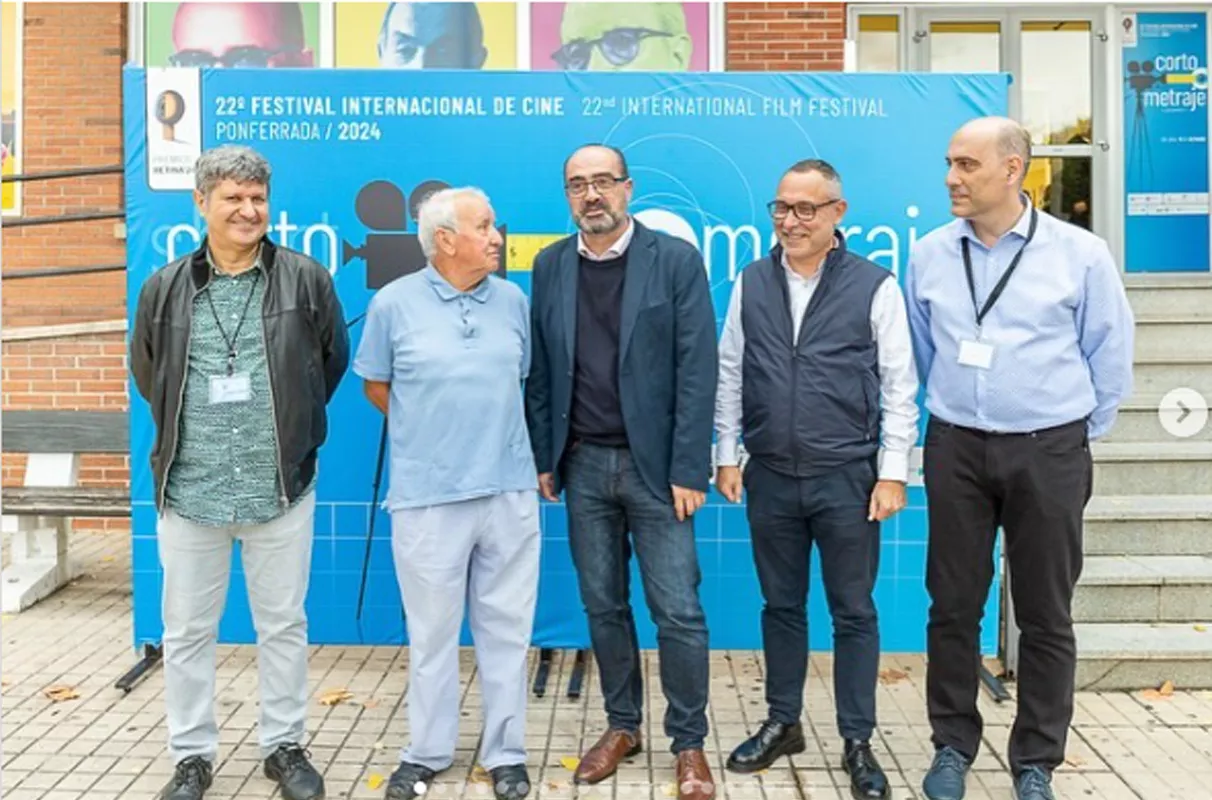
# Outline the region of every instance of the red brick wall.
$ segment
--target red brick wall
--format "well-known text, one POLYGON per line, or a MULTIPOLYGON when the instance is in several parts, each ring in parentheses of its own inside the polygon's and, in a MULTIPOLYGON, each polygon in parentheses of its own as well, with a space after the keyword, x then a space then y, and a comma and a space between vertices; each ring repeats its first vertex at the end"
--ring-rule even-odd
POLYGON ((839 71, 843 68, 843 44, 845 36, 845 3, 795 2, 726 3, 726 70, 733 71, 839 71))
MULTIPOLYGON (((121 70, 126 54, 126 3, 35 3, 23 3, 23 60, 22 171, 27 173, 122 164, 121 70)), ((1 308, 4 328, 123 318, 126 289, 122 273, 5 281, 1 308)), ((115 236, 115 220, 4 229, 3 271, 32 267, 74 266, 125 262, 124 242, 115 236)), ((31 217, 120 209, 123 203, 121 174, 23 183, 22 216, 31 217)))

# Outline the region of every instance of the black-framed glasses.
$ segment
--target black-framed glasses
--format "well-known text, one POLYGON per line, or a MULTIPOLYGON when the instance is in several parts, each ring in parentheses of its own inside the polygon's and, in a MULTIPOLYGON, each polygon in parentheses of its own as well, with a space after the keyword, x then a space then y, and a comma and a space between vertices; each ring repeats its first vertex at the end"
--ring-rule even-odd
POLYGON ((587 180, 578 178, 569 181, 564 185, 568 194, 573 197, 583 196, 591 185, 600 194, 604 194, 614 188, 617 184, 628 180, 628 176, 599 175, 587 180))
POLYGON ((168 57, 170 65, 176 67, 214 67, 219 66, 231 68, 244 67, 267 67, 272 59, 280 55, 298 53, 298 48, 282 48, 270 49, 254 46, 240 46, 229 49, 220 57, 206 50, 190 49, 175 52, 168 57))
POLYGON ((767 205, 768 211, 775 220, 783 220, 791 213, 801 221, 808 222, 813 220, 820 209, 840 202, 841 198, 836 198, 817 204, 807 201, 791 204, 778 200, 770 201, 767 205))
POLYGON ((552 55, 552 59, 564 70, 586 70, 591 60, 593 48, 596 46, 607 62, 616 67, 624 66, 632 62, 639 54, 641 43, 644 39, 652 37, 671 37, 671 33, 649 29, 648 28, 616 28, 605 32, 601 37, 592 40, 582 39, 575 39, 565 44, 552 55))

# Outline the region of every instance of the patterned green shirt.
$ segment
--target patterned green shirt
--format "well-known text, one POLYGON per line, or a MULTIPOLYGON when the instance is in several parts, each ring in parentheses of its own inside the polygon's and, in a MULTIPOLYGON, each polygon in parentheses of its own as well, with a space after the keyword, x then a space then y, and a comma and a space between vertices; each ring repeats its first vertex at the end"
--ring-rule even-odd
POLYGON ((253 268, 234 276, 224 274, 211 265, 211 281, 194 299, 184 396, 180 418, 178 446, 167 480, 166 501, 180 516, 203 525, 259 524, 270 521, 287 510, 279 476, 275 417, 265 348, 262 309, 267 276, 259 257, 253 268), (233 375, 248 374, 251 391, 247 400, 211 403, 212 376, 228 376, 229 341, 234 343, 233 375))

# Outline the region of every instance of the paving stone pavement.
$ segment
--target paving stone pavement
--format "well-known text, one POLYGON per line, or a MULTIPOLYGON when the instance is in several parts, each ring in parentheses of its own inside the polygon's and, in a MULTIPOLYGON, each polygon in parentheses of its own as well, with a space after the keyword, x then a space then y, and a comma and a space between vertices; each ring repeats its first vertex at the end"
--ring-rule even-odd
MULTIPOLYGON (((72 552, 83 573, 71 585, 24 613, 2 617, 2 796, 14 800, 154 798, 172 771, 166 753, 162 671, 154 671, 126 696, 113 684, 137 659, 132 647, 129 535, 82 532, 73 539, 72 552), (53 687, 69 687, 77 697, 56 702, 45 695, 53 687)), ((1059 798, 1212 799, 1212 693, 1180 690, 1166 697, 1148 693, 1080 693, 1066 761, 1053 780, 1059 798)), ((310 668, 309 751, 326 778, 329 798, 382 798, 380 781, 389 776, 407 733, 405 706, 407 651, 397 647, 313 647, 310 668), (353 697, 332 707, 320 702, 332 690, 347 690, 353 697)), ((729 751, 755 728, 764 711, 760 652, 713 652, 708 753, 721 800, 835 800, 851 796, 840 763, 841 743, 835 733, 830 657, 813 655, 805 704, 808 750, 757 776, 737 776, 722 769, 729 751)), ((663 710, 656 653, 646 653, 647 694, 646 751, 626 763, 612 780, 594 787, 573 787, 570 761, 605 729, 605 720, 592 661, 579 700, 565 697, 574 657, 557 653, 545 697, 530 699, 527 740, 534 799, 656 800, 675 797, 673 763, 660 723, 663 710)), ((271 798, 277 787, 261 775, 256 739, 257 685, 255 650, 252 646, 220 646, 216 703, 221 729, 221 754, 210 798, 271 798)), ((924 660, 918 655, 889 655, 883 659, 878 701, 880 724, 875 748, 892 782, 894 800, 917 798, 931 752, 924 702, 924 660)), ((472 652, 462 652, 462 726, 455 766, 436 780, 429 793, 434 800, 491 799, 491 786, 474 764, 480 709, 472 652)), ((969 800, 1013 797, 1004 753, 1014 706, 997 704, 981 692, 986 738, 969 782, 969 800)))

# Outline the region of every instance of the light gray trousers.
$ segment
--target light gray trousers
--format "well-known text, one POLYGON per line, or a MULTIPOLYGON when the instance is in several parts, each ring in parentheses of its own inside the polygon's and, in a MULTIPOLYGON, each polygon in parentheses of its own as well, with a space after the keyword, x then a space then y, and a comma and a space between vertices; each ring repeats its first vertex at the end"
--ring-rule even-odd
POLYGON ((526 763, 525 730, 527 696, 527 663, 538 585, 540 545, 537 492, 529 490, 422 508, 392 512, 393 554, 406 616, 409 645, 409 683, 407 699, 411 744, 402 749, 400 759, 440 771, 452 764, 458 738, 459 708, 459 636, 466 603, 474 643, 483 703, 483 733, 478 763, 487 771, 502 765, 526 763))
POLYGON ((308 639, 304 602, 307 593, 314 528, 315 495, 312 491, 280 518, 264 524, 215 527, 194 524, 166 508, 158 524, 158 545, 164 576, 162 605, 165 682, 170 755, 174 764, 190 756, 202 756, 213 763, 217 756, 219 737, 214 708, 217 634, 229 585, 233 541, 241 541, 242 561, 257 638, 260 699, 258 733, 262 759, 283 744, 304 744, 308 691, 308 639))

